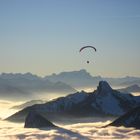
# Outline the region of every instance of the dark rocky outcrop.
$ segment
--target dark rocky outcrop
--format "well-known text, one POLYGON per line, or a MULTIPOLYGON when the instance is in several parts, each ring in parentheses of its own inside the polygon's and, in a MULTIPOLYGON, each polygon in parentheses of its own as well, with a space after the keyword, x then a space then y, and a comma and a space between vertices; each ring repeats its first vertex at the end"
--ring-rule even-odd
POLYGON ((114 121, 108 125, 106 126, 118 126, 133 127, 139 129, 140 129, 140 106, 137 107, 131 110, 125 114, 114 121))
POLYGON ((56 126, 41 115, 35 111, 30 111, 27 116, 25 120, 25 126, 23 127, 28 128, 35 128, 50 127, 56 127, 56 126))

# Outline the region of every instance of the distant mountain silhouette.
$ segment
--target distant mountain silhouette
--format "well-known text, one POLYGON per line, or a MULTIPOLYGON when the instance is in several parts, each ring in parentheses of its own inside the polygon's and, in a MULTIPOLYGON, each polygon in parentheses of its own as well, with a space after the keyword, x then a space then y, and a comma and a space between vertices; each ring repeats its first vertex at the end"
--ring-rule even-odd
POLYGON ((139 87, 136 83, 135 85, 132 85, 125 88, 119 89, 118 90, 122 92, 127 92, 125 93, 129 92, 127 93, 136 92, 140 92, 140 85, 139 87))
POLYGON ((45 79, 47 79, 53 82, 57 82, 60 81, 68 84, 72 86, 73 87, 77 88, 78 87, 92 87, 97 85, 99 81, 103 80, 102 79, 100 76, 94 77, 89 74, 86 70, 82 69, 83 70, 75 71, 66 72, 62 72, 59 74, 53 74, 49 76, 46 76, 45 79))
POLYGON ((140 106, 137 107, 131 110, 114 121, 108 125, 106 126, 121 126, 130 127, 134 127, 138 129, 140 129, 140 106))
POLYGON ((120 78, 110 78, 98 76, 93 76, 85 70, 83 69, 78 71, 62 72, 58 74, 53 74, 45 77, 45 79, 47 79, 53 82, 57 82, 60 81, 72 86, 72 87, 76 88, 81 87, 90 87, 97 86, 99 82, 99 81, 104 80, 111 84, 113 86, 128 86, 133 84, 131 83, 134 83, 140 85, 140 77, 132 77, 128 76, 120 78))
POLYGON ((36 75, 30 74, 32 73, 27 73, 23 74, 19 73, 14 74, 12 73, 2 73, 0 76, 0 97, 3 98, 12 98, 14 97, 24 99, 22 98, 27 97, 26 99, 30 97, 33 97, 34 95, 33 93, 43 92, 48 93, 53 93, 51 92, 60 93, 72 93, 76 92, 76 89, 90 88, 93 88, 97 86, 99 82, 100 81, 104 80, 108 82, 110 85, 117 86, 122 86, 135 82, 139 85, 140 81, 140 78, 136 77, 129 77, 129 76, 122 78, 106 78, 99 76, 95 76, 95 77, 89 74, 86 70, 83 69, 78 71, 62 72, 59 74, 53 74, 49 76, 44 77, 40 77, 36 75))
POLYGON ((140 78, 138 77, 131 77, 127 76, 124 82, 121 82, 121 86, 125 86, 138 85, 140 86, 140 78))
POLYGON ((53 92, 62 93, 66 92, 69 93, 76 92, 76 90, 67 84, 63 83, 59 81, 60 82, 52 82, 46 79, 44 79, 35 75, 30 74, 32 73, 19 74, 21 73, 15 74, 10 73, 8 74, 4 73, 0 75, 0 97, 3 98, 15 98, 32 97, 33 94, 31 93, 44 92, 53 92))
POLYGON ((35 105, 28 107, 22 110, 7 118, 7 120, 14 121, 23 121, 28 113, 29 111, 34 110, 43 114, 46 115, 47 118, 51 120, 56 120, 63 116, 69 117, 82 117, 93 116, 91 117, 98 116, 119 116, 125 113, 129 110, 140 104, 140 96, 134 96, 130 94, 125 94, 111 88, 109 84, 105 81, 100 81, 98 87, 96 88, 98 89, 93 92, 89 93, 87 93, 83 91, 72 94, 69 95, 65 97, 61 97, 43 104, 35 105))

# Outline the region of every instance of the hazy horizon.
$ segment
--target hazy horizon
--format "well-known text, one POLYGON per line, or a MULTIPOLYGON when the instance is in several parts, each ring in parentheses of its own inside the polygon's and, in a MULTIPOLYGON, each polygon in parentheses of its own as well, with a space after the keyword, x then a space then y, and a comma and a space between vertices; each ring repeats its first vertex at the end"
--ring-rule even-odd
POLYGON ((108 76, 98 75, 93 75, 93 73, 91 73, 85 69, 78 69, 74 70, 67 70, 56 72, 58 71, 50 73, 42 75, 40 75, 37 73, 33 73, 28 71, 26 72, 0 72, 0 75, 5 74, 24 74, 22 75, 26 74, 31 73, 29 74, 35 75, 39 77, 43 77, 41 78, 55 74, 58 75, 64 72, 69 73, 69 72, 73 72, 77 71, 77 72, 81 70, 86 70, 86 72, 88 72, 91 76, 96 77, 100 76, 104 78, 120 78, 131 77, 135 77, 140 78, 140 75, 136 76, 137 75, 129 75, 115 76, 111 76, 113 77, 106 75, 108 76))

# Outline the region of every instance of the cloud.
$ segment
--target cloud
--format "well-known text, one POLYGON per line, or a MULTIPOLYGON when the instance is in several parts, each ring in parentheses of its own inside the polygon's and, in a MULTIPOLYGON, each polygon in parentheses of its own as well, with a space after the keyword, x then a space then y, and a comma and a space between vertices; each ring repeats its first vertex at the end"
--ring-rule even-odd
POLYGON ((28 129, 23 128, 23 124, 20 124, 0 121, 0 139, 7 140, 18 140, 22 139, 29 140, 71 140, 95 140, 110 140, 114 139, 131 140, 140 139, 140 130, 137 130, 133 128, 117 127, 112 127, 102 128, 100 127, 109 123, 109 121, 105 122, 93 123, 81 123, 69 125, 64 125, 62 126, 60 125, 61 128, 51 129, 41 129, 43 130, 38 129, 34 129, 26 128, 28 129))
MULTIPOLYGON (((108 124, 112 121, 100 122, 92 122, 93 119, 88 118, 89 121, 85 122, 86 123, 68 124, 70 125, 64 124, 63 125, 57 124, 59 127, 60 128, 52 129, 48 129, 50 128, 44 129, 38 129, 24 128, 24 124, 22 123, 13 123, 5 121, 0 120, 0 140, 22 140, 20 139, 29 140, 80 140, 114 140, 112 139, 117 140, 133 140, 140 139, 140 130, 137 130, 133 128, 117 127, 112 127, 114 126, 103 128, 101 127, 108 124), (88 122, 91 121, 91 123, 88 122)), ((13 104, 11 103, 7 103, 9 104, 2 103, 0 107, 4 109, 7 107, 9 108, 9 106, 17 104, 18 103, 13 104)), ((99 118, 98 121, 100 120, 99 118)))

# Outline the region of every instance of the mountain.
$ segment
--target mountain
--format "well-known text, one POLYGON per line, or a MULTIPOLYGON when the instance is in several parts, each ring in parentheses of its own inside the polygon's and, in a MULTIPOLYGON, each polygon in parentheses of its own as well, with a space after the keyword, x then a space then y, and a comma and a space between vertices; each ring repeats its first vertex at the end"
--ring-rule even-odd
POLYGON ((69 93, 76 92, 76 90, 67 84, 63 83, 59 81, 60 82, 52 82, 48 80, 37 76, 30 73, 21 74, 19 73, 15 74, 9 73, 10 74, 4 73, 3 72, 0 76, 0 97, 3 98, 13 98, 11 97, 16 98, 31 97, 35 94, 33 93, 44 92, 51 93, 49 92, 65 93, 65 92, 69 93))
POLYGON ((27 128, 41 128, 46 127, 44 128, 49 127, 56 127, 56 126, 41 115, 38 113, 34 111, 33 111, 29 112, 29 113, 26 118, 25 120, 25 124, 24 127, 27 128))
POLYGON ((107 78, 99 76, 93 76, 85 70, 83 68, 82 70, 76 71, 62 72, 58 74, 54 74, 44 77, 40 77, 36 75, 30 74, 32 73, 27 73, 23 74, 19 73, 12 74, 14 73, 4 73, 0 74, 0 98, 13 99, 17 98, 24 99, 30 98, 35 96, 34 92, 35 93, 37 93, 37 96, 39 92, 47 93, 53 93, 51 92, 58 93, 72 93, 76 92, 76 89, 91 88, 93 88, 97 86, 99 82, 99 81, 103 80, 107 81, 110 85, 115 86, 123 86, 134 82, 140 85, 140 78, 138 77, 129 77, 129 76, 121 78, 107 78))
POLYGON ((87 102, 86 100, 87 103, 91 102, 91 106, 95 109, 103 113, 103 114, 110 115, 119 116, 123 114, 135 106, 140 103, 140 96, 138 96, 136 97, 130 94, 125 94, 111 88, 109 84, 105 81, 100 81, 99 83, 99 87, 98 85, 97 90, 94 91, 93 94, 90 95, 93 96, 89 98, 87 102))
POLYGON ((137 107, 131 110, 114 121, 110 124, 106 126, 121 126, 130 127, 134 127, 138 129, 140 129, 140 106, 137 107))
POLYGON ((60 81, 72 86, 73 87, 75 88, 80 87, 92 87, 98 84, 98 82, 102 80, 102 78, 100 76, 98 77, 99 76, 95 77, 91 76, 86 70, 82 69, 83 70, 76 71, 66 72, 62 72, 59 74, 53 74, 45 77, 44 79, 47 79, 53 82, 57 82, 60 81))
POLYGON ((125 88, 119 89, 118 88, 119 91, 128 93, 135 92, 140 92, 140 85, 139 87, 136 83, 135 85, 132 85, 125 88))
POLYGON ((60 81, 72 86, 72 87, 77 88, 92 87, 93 89, 93 86, 97 86, 99 82, 99 81, 104 80, 106 81, 113 86, 129 86, 133 84, 131 83, 134 83, 140 85, 140 77, 132 77, 128 76, 120 78, 112 78, 97 76, 93 76, 84 69, 80 69, 82 70, 76 71, 62 72, 58 74, 55 74, 55 73, 51 75, 49 75, 43 78, 46 79, 47 79, 53 82, 57 82, 60 81))
POLYGON ((140 104, 140 96, 134 96, 130 94, 125 94, 111 88, 109 84, 105 81, 100 81, 98 86, 96 90, 90 93, 87 93, 83 91, 68 95, 68 96, 58 98, 43 104, 35 105, 26 108, 18 112, 7 118, 7 120, 14 121, 23 121, 25 118, 29 111, 34 110, 42 114, 52 121, 53 120, 57 120, 61 118, 66 116, 66 118, 71 117, 80 117, 109 116, 119 116, 125 113, 129 110, 140 104))

